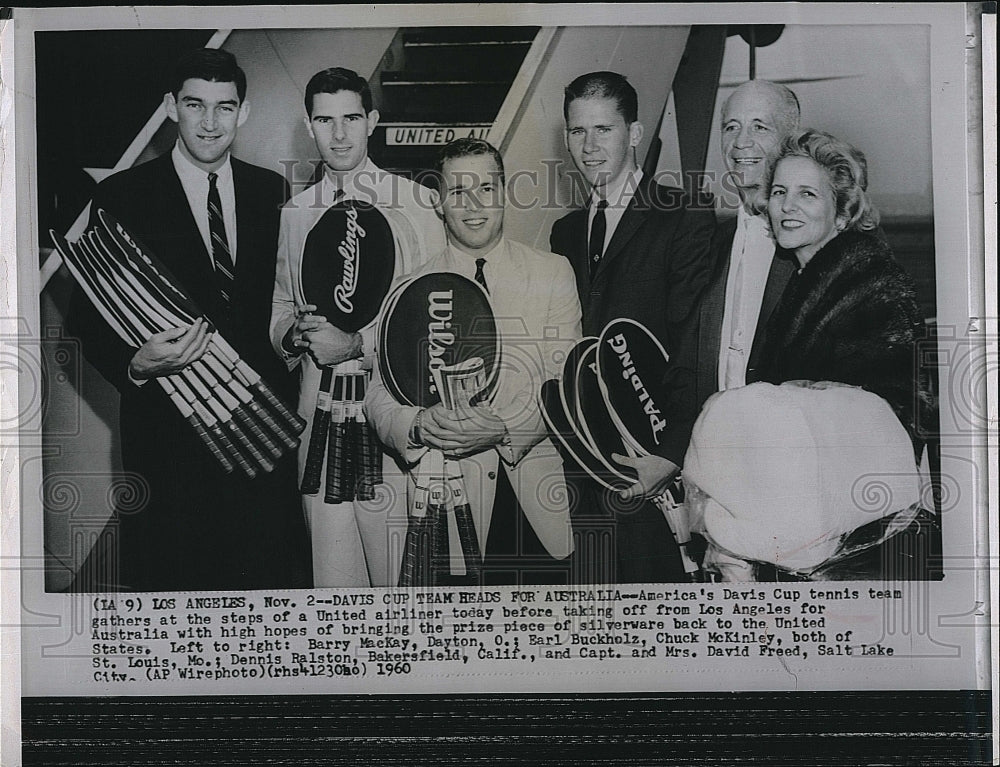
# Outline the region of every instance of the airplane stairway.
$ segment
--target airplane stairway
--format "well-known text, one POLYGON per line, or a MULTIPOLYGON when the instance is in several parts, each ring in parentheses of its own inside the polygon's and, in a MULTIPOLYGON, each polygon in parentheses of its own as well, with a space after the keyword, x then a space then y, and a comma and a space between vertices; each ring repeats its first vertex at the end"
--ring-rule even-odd
POLYGON ((382 167, 413 177, 433 167, 437 153, 442 145, 455 138, 466 136, 485 138, 538 32, 539 27, 432 27, 400 29, 372 79, 373 90, 380 106, 381 121, 370 141, 370 152, 382 167))

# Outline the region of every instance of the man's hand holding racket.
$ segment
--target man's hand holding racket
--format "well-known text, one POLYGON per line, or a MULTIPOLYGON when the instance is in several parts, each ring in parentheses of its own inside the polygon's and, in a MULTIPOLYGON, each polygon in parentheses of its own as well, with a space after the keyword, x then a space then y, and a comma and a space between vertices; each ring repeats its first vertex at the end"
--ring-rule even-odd
POLYGON ((490 406, 484 403, 474 406, 466 404, 457 404, 455 409, 449 410, 440 402, 423 411, 420 424, 420 436, 422 443, 432 448, 440 450, 449 458, 461 458, 490 449, 503 442, 507 435, 506 425, 495 413, 490 406))
POLYGON ((138 348, 129 365, 129 375, 136 380, 143 380, 170 375, 179 372, 192 363, 202 358, 208 348, 211 337, 207 321, 199 317, 191 326, 174 328, 155 333, 138 348))
POLYGON ((283 344, 286 350, 292 353, 301 353, 307 350, 319 366, 333 365, 361 356, 362 341, 359 332, 346 332, 338 328, 328 321, 326 317, 313 313, 318 308, 312 304, 305 304, 297 307, 295 321, 286 334, 283 344))

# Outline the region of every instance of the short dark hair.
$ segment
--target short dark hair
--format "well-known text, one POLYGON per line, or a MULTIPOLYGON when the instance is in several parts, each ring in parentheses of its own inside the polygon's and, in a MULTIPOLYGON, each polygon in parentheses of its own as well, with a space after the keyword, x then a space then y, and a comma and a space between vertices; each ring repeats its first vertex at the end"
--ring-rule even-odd
POLYGON ((503 160, 499 151, 491 144, 484 140, 476 138, 459 138, 448 143, 440 150, 435 166, 435 174, 432 180, 439 192, 442 191, 443 168, 446 161, 469 156, 482 156, 487 155, 493 158, 498 168, 500 176, 499 180, 501 184, 505 183, 505 172, 503 160))
POLYGON ((355 92, 361 97, 362 105, 366 115, 373 110, 373 100, 370 87, 367 81, 352 70, 340 67, 333 67, 318 72, 310 79, 306 87, 304 101, 307 114, 311 119, 312 113, 314 96, 319 93, 328 93, 333 94, 343 91, 355 92))
POLYGON ((804 157, 812 160, 825 170, 830 180, 835 199, 837 216, 843 219, 847 230, 872 231, 878 227, 879 215, 867 192, 868 181, 867 162, 864 153, 848 143, 822 131, 811 129, 792 133, 783 140, 777 159, 769 170, 768 189, 771 184, 777 164, 786 157, 804 157))
POLYGON ((244 71, 239 67, 233 54, 222 49, 202 48, 189 51, 181 55, 175 62, 170 72, 169 90, 177 98, 184 83, 190 79, 200 79, 211 82, 234 83, 241 103, 246 99, 247 81, 244 71))
POLYGON ((608 71, 601 71, 582 75, 573 80, 564 90, 564 102, 563 107, 564 119, 568 119, 568 107, 575 99, 596 97, 609 98, 615 101, 618 110, 628 125, 638 120, 638 99, 636 91, 623 75, 608 71))

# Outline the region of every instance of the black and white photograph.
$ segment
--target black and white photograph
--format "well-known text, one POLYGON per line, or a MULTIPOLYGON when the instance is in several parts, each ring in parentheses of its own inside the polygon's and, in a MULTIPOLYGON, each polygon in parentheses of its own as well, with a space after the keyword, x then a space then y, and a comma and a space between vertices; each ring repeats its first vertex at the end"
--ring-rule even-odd
POLYGON ((431 27, 315 30, 39 32, 36 37, 39 246, 46 283, 41 294, 47 345, 73 374, 47 391, 43 490, 47 589, 54 591, 169 591, 510 583, 616 583, 933 578, 941 576, 941 507, 930 478, 938 470, 935 252, 930 129, 928 28, 698 26, 650 28, 431 27), (420 312, 429 294, 463 289, 425 280, 421 297, 382 307, 392 283, 433 271, 484 283, 490 300, 459 309, 441 305, 441 343, 420 312), (431 372, 475 360, 493 388, 450 416, 431 372), (625 337, 617 369, 595 350, 612 350, 624 318, 659 342, 634 356, 625 337), (181 304, 133 275, 142 256, 152 259, 181 304), (585 71, 600 46, 619 50, 617 70, 585 71), (827 177, 833 191, 815 211, 788 205, 795 193, 810 201, 827 177), (89 117, 68 138, 58 115, 70 104, 89 117), (85 85, 95 78, 119 84, 116 99, 85 85), (484 322, 503 340, 483 357, 484 322), (140 251, 117 250, 117 226, 140 251), (794 52, 811 49, 808 72, 794 52))
MULTIPOLYGON (((17 556, 17 588, 4 603, 20 611, 20 694, 28 699, 286 695, 579 694, 965 690, 973 707, 988 705, 990 672, 989 439, 995 432, 996 312, 983 247, 983 87, 969 72, 970 6, 620 5, 13 9, 14 52, 4 51, 4 108, 16 121, 16 196, 4 168, 5 262, 16 274, 16 292, 4 312, 12 397, 2 432, 18 445, 13 526, 5 524, 5 557, 17 556)), ((984 764, 989 746, 981 738, 948 764, 984 764)))

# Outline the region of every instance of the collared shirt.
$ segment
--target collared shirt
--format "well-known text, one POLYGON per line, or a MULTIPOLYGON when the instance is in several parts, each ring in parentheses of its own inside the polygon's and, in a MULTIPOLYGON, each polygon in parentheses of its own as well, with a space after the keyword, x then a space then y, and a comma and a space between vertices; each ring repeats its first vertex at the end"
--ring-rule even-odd
POLYGON ((733 242, 726 288, 725 305, 720 343, 720 353, 718 369, 718 385, 720 390, 745 386, 748 360, 755 335, 765 288, 775 248, 765 217, 749 215, 742 206, 738 210, 737 227, 733 242))
MULTIPOLYGON (((178 142, 172 151, 171 158, 183 188, 196 223, 210 258, 212 255, 212 249, 207 207, 209 188, 208 173, 195 165, 182 153, 178 142)), ((215 172, 217 176, 217 186, 220 196, 227 239, 234 265, 237 259, 237 235, 235 190, 230 156, 227 154, 225 161, 215 172)))
POLYGON ((324 171, 318 191, 319 196, 316 202, 324 207, 332 205, 338 193, 342 190, 344 199, 351 199, 369 203, 373 205, 382 204, 394 204, 395 200, 380 200, 379 192, 384 185, 385 178, 391 175, 374 164, 370 157, 366 157, 362 164, 353 170, 343 175, 341 184, 341 178, 335 178, 324 171))
POLYGON ((455 247, 453 243, 449 242, 447 248, 448 253, 455 267, 454 272, 474 280, 477 269, 475 261, 479 258, 484 258, 486 262, 483 267, 483 274, 491 296, 493 295, 495 288, 502 291, 507 281, 500 279, 503 271, 503 261, 509 258, 506 238, 501 237, 497 244, 487 253, 470 254, 455 247))
POLYGON ((605 188, 605 197, 593 192, 591 196, 588 207, 588 240, 598 203, 603 199, 607 199, 608 205, 605 210, 606 231, 602 253, 606 252, 615 231, 631 201, 643 177, 642 169, 637 169, 625 176, 617 187, 611 188, 605 188))

